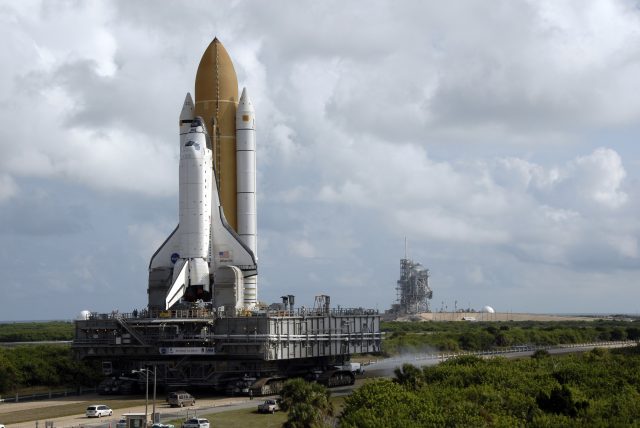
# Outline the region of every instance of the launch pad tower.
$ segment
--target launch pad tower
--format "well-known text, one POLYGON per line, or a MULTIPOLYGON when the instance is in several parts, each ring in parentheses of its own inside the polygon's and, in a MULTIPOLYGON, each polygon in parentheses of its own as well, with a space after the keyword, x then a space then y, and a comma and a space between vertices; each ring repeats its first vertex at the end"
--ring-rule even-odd
POLYGON ((429 276, 429 271, 420 264, 413 261, 405 257, 400 262, 400 278, 397 282, 396 290, 397 292, 397 304, 393 306, 396 313, 413 314, 424 312, 430 312, 429 300, 433 298, 433 292, 429 286, 428 280, 429 276))

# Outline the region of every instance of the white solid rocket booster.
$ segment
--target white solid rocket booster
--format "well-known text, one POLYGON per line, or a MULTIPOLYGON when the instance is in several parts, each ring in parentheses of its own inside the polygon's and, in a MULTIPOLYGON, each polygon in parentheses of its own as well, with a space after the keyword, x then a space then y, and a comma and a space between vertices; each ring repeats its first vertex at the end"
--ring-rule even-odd
MULTIPOLYGON (((245 87, 239 101, 236 112, 236 151, 237 195, 237 218, 238 234, 246 245, 256 256, 257 262, 257 220, 256 197, 256 151, 255 128, 255 112, 245 87)), ((257 275, 244 279, 244 305, 248 308, 257 305, 257 275)))

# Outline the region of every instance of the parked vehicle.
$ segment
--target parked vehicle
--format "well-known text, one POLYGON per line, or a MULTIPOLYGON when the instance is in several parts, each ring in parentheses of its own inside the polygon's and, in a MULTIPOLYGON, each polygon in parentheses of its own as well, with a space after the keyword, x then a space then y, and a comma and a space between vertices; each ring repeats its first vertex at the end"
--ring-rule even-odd
POLYGON ((258 412, 261 413, 270 413, 272 414, 281 409, 280 408, 279 405, 276 400, 270 399, 266 399, 262 404, 258 405, 258 412))
POLYGON ((207 419, 199 418, 193 418, 186 421, 186 422, 182 424, 182 428, 210 428, 210 424, 208 420, 207 419))
POLYGON ((170 398, 174 396, 174 394, 186 394, 187 392, 183 390, 180 390, 176 391, 172 391, 168 393, 166 398, 166 402, 169 403, 170 398))
POLYGON ((127 426, 126 419, 122 418, 121 420, 120 418, 116 425, 116 428, 126 428, 127 426))
POLYGON ((153 424, 151 428, 175 428, 175 426, 171 424, 166 424, 156 423, 154 424, 153 424))
POLYGON ((190 394, 184 391, 175 391, 177 392, 172 392, 168 394, 167 401, 170 406, 174 407, 178 407, 191 406, 195 405, 195 398, 190 394))
POLYGON ((97 417, 99 418, 103 416, 111 416, 113 413, 112 409, 105 405, 92 405, 88 407, 87 406, 86 415, 88 417, 97 417))

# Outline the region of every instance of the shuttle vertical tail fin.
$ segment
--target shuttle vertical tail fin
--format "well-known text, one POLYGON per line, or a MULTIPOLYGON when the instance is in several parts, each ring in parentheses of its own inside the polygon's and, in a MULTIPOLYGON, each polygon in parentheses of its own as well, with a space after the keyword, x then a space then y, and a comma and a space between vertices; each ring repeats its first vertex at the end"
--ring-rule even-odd
POLYGON ((176 265, 174 269, 178 270, 178 275, 174 275, 174 280, 167 294, 165 305, 165 309, 168 309, 175 304, 184 296, 187 286, 187 276, 189 265, 189 260, 180 260, 176 265), (182 266, 178 265, 182 262, 182 266))

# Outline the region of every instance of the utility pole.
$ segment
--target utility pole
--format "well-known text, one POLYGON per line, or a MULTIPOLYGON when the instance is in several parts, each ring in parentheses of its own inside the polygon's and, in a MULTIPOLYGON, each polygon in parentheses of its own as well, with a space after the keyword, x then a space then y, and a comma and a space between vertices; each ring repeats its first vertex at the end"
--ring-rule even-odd
POLYGON ((149 377, 148 370, 145 369, 146 377, 146 386, 145 391, 146 389, 145 408, 145 418, 144 427, 147 428, 148 424, 148 408, 149 390, 148 386, 149 377))
MULTIPOLYGON (((140 373, 144 371, 146 380, 145 385, 145 421, 143 427, 146 428, 148 427, 148 419, 149 385, 149 371, 151 370, 146 367, 138 370, 133 370, 132 373, 140 373)), ((152 418, 154 419, 153 423, 155 423, 156 405, 156 390, 157 380, 156 373, 157 367, 155 363, 153 366, 153 379, 154 383, 153 388, 153 397, 152 418)))
POLYGON ((157 381, 156 374, 157 367, 154 363, 153 376, 154 376, 153 393, 153 404, 152 421, 154 425, 156 422, 156 379, 157 381))

